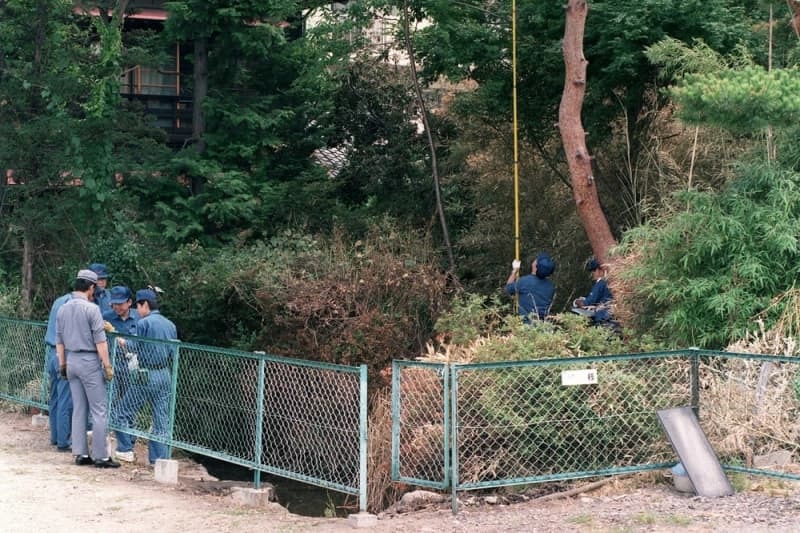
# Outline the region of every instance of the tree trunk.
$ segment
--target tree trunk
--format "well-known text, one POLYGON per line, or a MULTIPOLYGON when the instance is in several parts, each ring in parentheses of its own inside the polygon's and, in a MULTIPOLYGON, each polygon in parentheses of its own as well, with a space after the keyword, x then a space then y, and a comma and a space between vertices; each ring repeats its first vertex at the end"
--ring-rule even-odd
POLYGON ((23 247, 22 270, 22 292, 20 306, 21 318, 30 318, 31 314, 33 297, 33 257, 31 240, 28 237, 27 232, 23 232, 23 247))
MULTIPOLYGON (((199 155, 205 151, 205 142, 204 138, 205 128, 205 119, 202 107, 208 91, 208 42, 206 38, 199 38, 194 43, 193 79, 194 83, 192 98, 192 137, 195 143, 195 149, 199 155)), ((191 193, 197 195, 203 190, 203 178, 199 176, 191 176, 191 193)))
POLYGON ((565 77, 564 88, 559 109, 559 127, 569 169, 573 192, 577 210, 595 257, 602 263, 606 262, 608 250, 616 244, 608 223, 600 205, 592 170, 591 157, 586 146, 581 117, 582 104, 585 95, 587 62, 583 54, 583 37, 588 8, 588 0, 569 0, 566 9, 566 26, 562 45, 565 64, 565 77))
POLYGON ((417 74, 414 51, 410 39, 410 30, 408 0, 403 1, 403 25, 406 48, 409 58, 410 71, 413 85, 428 143, 431 160, 432 174, 434 187, 436 211, 438 215, 440 223, 445 247, 447 252, 451 277, 455 277, 455 262, 453 250, 450 240, 449 231, 442 203, 440 179, 438 173, 438 162, 436 152, 436 146, 428 117, 428 113, 422 93, 417 74))
POLYGON ((800 0, 787 0, 788 6, 792 13, 791 25, 796 34, 799 39, 800 37, 800 0))
MULTIPOLYGON (((23 230, 22 235, 23 243, 22 272, 22 289, 20 309, 22 318, 29 318, 32 309, 34 276, 33 271, 33 253, 34 245, 27 231, 23 230)), ((43 69, 43 58, 46 36, 46 31, 49 18, 49 4, 45 1, 39 1, 36 6, 37 22, 34 38, 34 53, 32 69, 34 79, 39 82, 43 69)), ((34 157, 27 164, 28 175, 23 175, 22 179, 31 183, 38 180, 40 171, 38 158, 34 157)), ((35 118, 43 105, 38 91, 31 91, 30 116, 35 118)))

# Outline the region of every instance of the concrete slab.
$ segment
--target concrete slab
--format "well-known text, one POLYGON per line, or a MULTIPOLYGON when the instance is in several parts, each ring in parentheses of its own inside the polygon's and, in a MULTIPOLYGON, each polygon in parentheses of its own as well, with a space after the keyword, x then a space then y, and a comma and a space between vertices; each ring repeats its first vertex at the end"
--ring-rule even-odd
POLYGON ((734 491, 720 464, 691 407, 681 407, 657 411, 658 418, 682 464, 685 469, 697 495, 707 497, 717 497, 731 495, 734 491))
POLYGON ((157 459, 154 468, 154 477, 157 482, 168 484, 178 484, 178 461, 169 459, 157 459))
POLYGON ((37 427, 49 427, 49 416, 41 414, 36 414, 32 416, 32 426, 37 427))
POLYGON ((347 519, 349 524, 354 528, 364 528, 373 527, 377 526, 377 516, 369 513, 363 512, 348 515, 347 519))
POLYGON ((258 489, 246 487, 232 487, 231 492, 231 498, 234 502, 251 507, 270 507, 272 502, 276 499, 274 488, 268 484, 262 484, 262 487, 258 489))

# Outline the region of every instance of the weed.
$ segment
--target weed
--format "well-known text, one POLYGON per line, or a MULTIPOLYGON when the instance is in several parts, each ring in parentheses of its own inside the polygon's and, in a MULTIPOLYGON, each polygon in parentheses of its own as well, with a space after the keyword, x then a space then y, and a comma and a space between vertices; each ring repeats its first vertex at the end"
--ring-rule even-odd
POLYGON ((573 524, 583 525, 590 524, 593 519, 591 514, 579 514, 569 518, 568 521, 573 524))

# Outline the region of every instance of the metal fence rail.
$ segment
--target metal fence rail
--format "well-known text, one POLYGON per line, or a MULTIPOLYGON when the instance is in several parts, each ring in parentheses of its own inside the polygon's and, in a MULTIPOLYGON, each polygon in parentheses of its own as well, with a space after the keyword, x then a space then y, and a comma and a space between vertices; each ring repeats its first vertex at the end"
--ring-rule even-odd
MULTIPOLYGON (((254 484, 260 486, 260 473, 264 472, 358 496, 360 510, 365 511, 367 504, 367 366, 350 367, 198 345, 109 334, 109 345, 116 378, 109 385, 109 428, 159 443, 254 469, 254 484), (152 354, 168 354, 167 363, 146 365, 152 354), (122 348, 118 339, 124 339, 126 346, 122 348)), ((46 410, 49 385, 45 371, 44 335, 47 324, 0 317, 0 397, 46 410)))
POLYGON ((393 428, 392 475, 398 481, 452 491, 455 510, 457 491, 657 469, 674 465, 676 458, 658 422, 655 411, 678 406, 692 406, 726 470, 800 478, 790 465, 754 465, 754 455, 775 462, 775 457, 800 457, 800 408, 800 358, 692 350, 486 364, 434 364, 395 362, 393 370, 393 428))

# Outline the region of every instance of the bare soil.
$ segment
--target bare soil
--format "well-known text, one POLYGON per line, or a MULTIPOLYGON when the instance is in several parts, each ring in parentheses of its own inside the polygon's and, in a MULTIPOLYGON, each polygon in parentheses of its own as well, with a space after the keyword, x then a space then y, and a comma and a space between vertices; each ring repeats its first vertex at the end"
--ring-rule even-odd
MULTIPOLYGON (((53 532, 60 531, 103 532, 179 532, 202 531, 237 532, 354 531, 350 521, 340 518, 312 518, 294 515, 277 503, 256 509, 240 506, 229 496, 234 483, 209 480, 201 467, 185 462, 181 464, 181 480, 177 486, 156 483, 149 465, 124 463, 120 469, 106 470, 75 466, 71 454, 58 452, 49 443, 49 429, 32 425, 30 414, 0 411, 0 530, 8 532, 53 532)), ((396 532, 424 532, 635 531, 800 531, 800 484, 761 478, 738 478, 735 485, 742 490, 728 498, 706 499, 676 493, 663 473, 617 479, 598 489, 568 498, 539 501, 524 493, 506 491, 494 496, 462 494, 459 515, 451 514, 449 501, 409 513, 387 512, 378 516, 378 525, 365 531, 396 532)))

